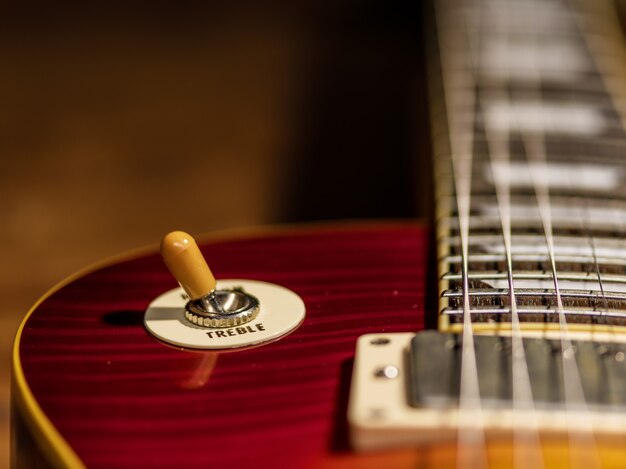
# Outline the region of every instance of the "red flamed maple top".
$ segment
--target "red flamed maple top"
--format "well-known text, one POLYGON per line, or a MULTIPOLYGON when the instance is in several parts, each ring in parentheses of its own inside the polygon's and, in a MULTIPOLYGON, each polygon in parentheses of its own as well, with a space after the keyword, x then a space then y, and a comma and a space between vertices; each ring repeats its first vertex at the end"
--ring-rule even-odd
POLYGON ((142 323, 144 311, 152 299, 177 285, 157 253, 136 257, 94 271, 66 285, 43 301, 25 323, 19 352, 25 378, 43 412, 88 467, 186 467, 305 466, 328 465, 350 459, 345 415, 355 341, 364 333, 413 331, 423 328, 428 249, 428 229, 416 225, 393 223, 384 225, 292 230, 201 243, 201 249, 217 278, 252 278, 282 285, 302 296, 308 313, 298 330, 276 342, 250 349, 218 353, 181 350, 160 343, 147 333, 142 323))

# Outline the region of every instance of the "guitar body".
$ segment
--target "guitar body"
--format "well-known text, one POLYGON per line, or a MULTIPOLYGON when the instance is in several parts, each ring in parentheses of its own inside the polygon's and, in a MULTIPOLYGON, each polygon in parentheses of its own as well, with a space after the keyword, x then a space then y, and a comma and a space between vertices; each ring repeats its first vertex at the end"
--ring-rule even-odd
MULTIPOLYGON (((123 258, 75 276, 43 297, 27 316, 18 332, 13 359, 13 466, 18 467, 382 467, 449 467, 456 462, 456 441, 444 441, 435 445, 359 454, 350 451, 346 412, 355 342, 360 335, 373 332, 413 332, 435 323, 437 314, 426 307, 425 299, 432 284, 430 229, 416 224, 382 223, 378 225, 350 225, 265 232, 231 238, 207 239, 200 247, 219 278, 252 278, 285 285, 303 297, 307 311, 305 320, 295 332, 275 342, 258 347, 221 353, 181 350, 156 341, 143 327, 143 314, 151 300, 175 285, 155 249, 123 258)), ((566 440, 543 440, 544 459, 549 467, 569 467, 570 453, 566 440)), ((489 467, 510 467, 513 455, 511 440, 507 436, 488 442, 489 467)), ((599 442, 604 467, 620 467, 624 457, 622 441, 599 442)))
MULTIPOLYGON (((303 297, 307 311, 305 320, 293 333, 275 342, 258 347, 222 353, 180 350, 156 341, 143 327, 143 313, 154 298, 176 285, 156 250, 111 263, 76 277, 42 298, 20 327, 14 353, 14 462, 20 467, 39 453, 50 465, 101 467, 236 467, 267 465, 286 467, 326 466, 351 460, 345 414, 356 338, 364 333, 415 331, 425 327, 425 296, 429 274, 429 230, 421 225, 383 224, 379 226, 351 226, 294 230, 207 241, 200 246, 218 278, 251 278, 283 285, 303 297)), ((417 457, 413 452, 385 455, 394 458, 417 457)), ((354 459, 354 463, 377 462, 376 456, 354 459)))

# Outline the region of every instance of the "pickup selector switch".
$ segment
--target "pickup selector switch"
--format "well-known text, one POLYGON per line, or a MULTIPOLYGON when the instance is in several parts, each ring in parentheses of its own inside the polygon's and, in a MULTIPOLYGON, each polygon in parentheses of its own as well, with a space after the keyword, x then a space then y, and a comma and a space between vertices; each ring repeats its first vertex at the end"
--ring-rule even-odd
POLYGON ((193 237, 184 231, 174 231, 167 234, 161 242, 161 255, 168 268, 189 297, 185 310, 185 318, 195 325, 210 328, 222 328, 238 326, 251 321, 258 315, 260 307, 259 300, 246 292, 242 288, 224 289, 216 289, 217 283, 193 237))

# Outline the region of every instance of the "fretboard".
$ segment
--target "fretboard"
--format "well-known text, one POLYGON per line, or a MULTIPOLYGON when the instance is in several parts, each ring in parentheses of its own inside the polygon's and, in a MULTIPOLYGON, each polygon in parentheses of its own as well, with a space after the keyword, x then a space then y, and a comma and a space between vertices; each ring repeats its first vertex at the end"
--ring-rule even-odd
POLYGON ((440 313, 443 324, 460 323, 466 310, 475 322, 501 323, 511 321, 511 298, 515 299, 520 321, 536 323, 557 322, 560 308, 570 323, 626 326, 626 136, 622 109, 624 80, 622 38, 614 13, 601 2, 565 0, 523 1, 461 0, 435 0, 430 71, 432 124, 435 161, 438 248, 441 303, 440 313), (468 289, 469 308, 464 307, 464 283, 468 289))

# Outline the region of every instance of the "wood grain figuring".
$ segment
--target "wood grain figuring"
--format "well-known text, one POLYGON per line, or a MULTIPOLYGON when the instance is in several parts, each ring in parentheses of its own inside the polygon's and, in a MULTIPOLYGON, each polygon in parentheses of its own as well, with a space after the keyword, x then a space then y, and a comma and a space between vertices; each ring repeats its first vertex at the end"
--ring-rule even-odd
POLYGON ((332 465, 346 460, 347 444, 345 409, 355 341, 363 333, 413 331, 423 327, 429 233, 422 226, 390 225, 372 230, 355 228, 294 232, 200 245, 217 278, 248 278, 277 283, 298 292, 307 306, 307 317, 298 330, 281 340, 261 347, 226 353, 190 352, 157 343, 142 327, 143 312, 152 299, 176 285, 157 253, 92 272, 53 294, 36 309, 26 324, 21 338, 20 355, 25 377, 41 408, 88 467, 216 467, 332 465))

